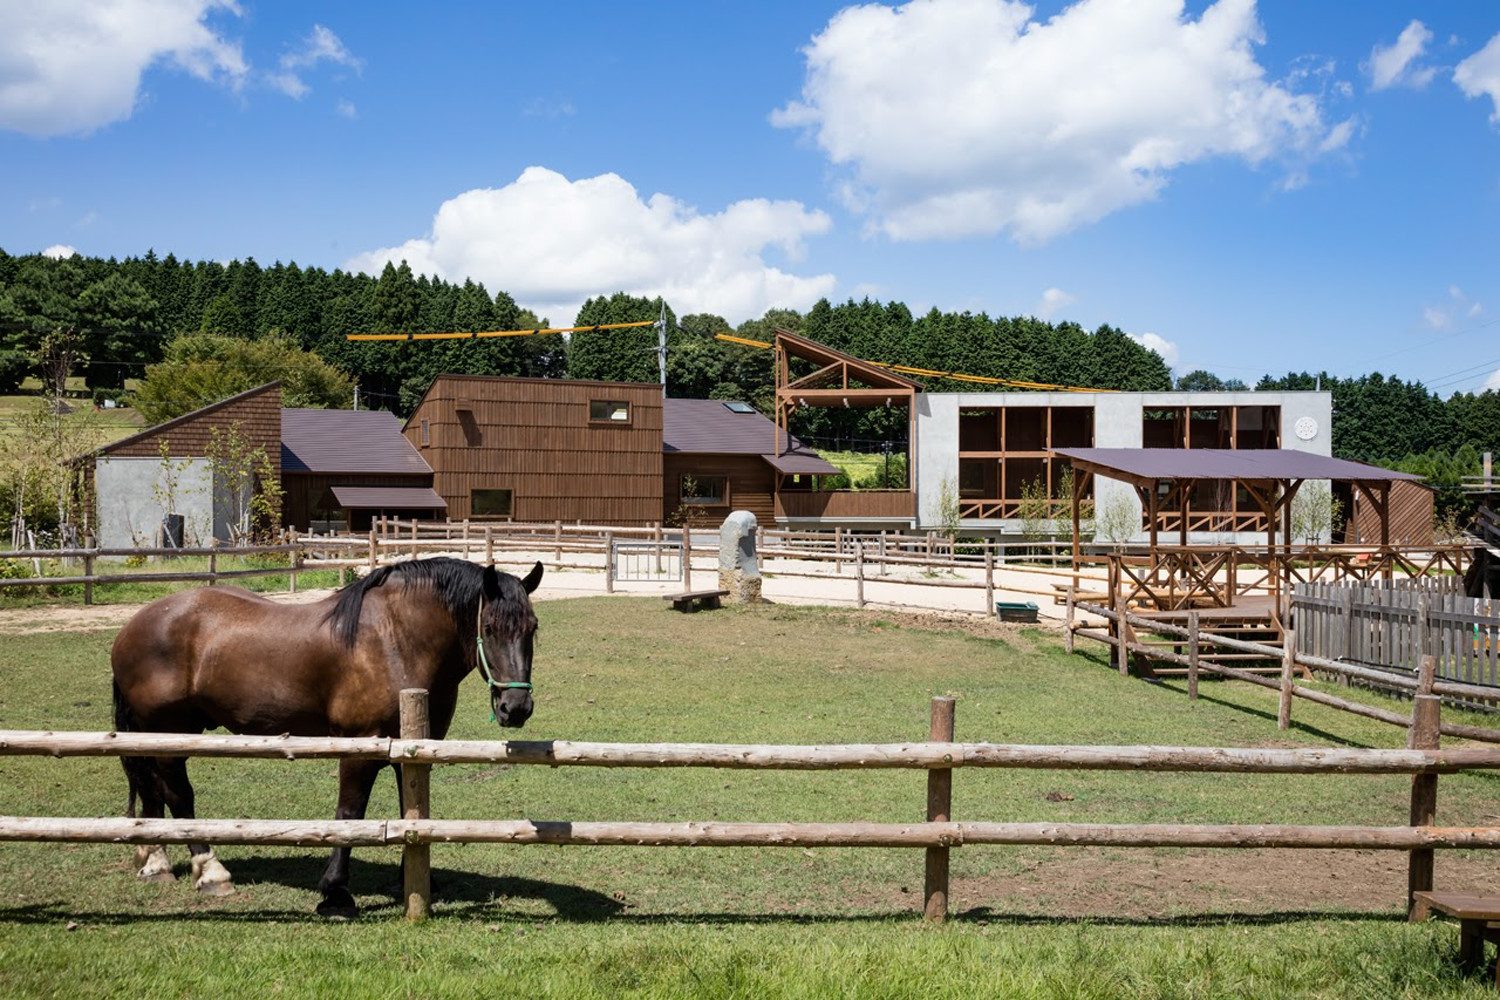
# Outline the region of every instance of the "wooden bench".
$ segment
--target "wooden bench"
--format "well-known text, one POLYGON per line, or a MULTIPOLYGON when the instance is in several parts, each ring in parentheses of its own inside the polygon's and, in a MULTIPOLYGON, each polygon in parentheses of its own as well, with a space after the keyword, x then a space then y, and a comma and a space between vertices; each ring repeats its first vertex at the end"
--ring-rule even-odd
MULTIPOLYGON (((1421 891, 1415 894, 1414 919, 1427 919, 1435 911, 1457 919, 1460 923, 1459 966, 1467 973, 1482 966, 1486 940, 1500 944, 1500 927, 1496 923, 1500 918, 1500 897, 1453 892, 1421 891)), ((1500 987, 1500 961, 1497 961, 1497 987, 1500 987)))
POLYGON ((720 607, 720 598, 729 595, 730 590, 703 590, 664 595, 664 599, 672 601, 674 610, 686 613, 691 613, 703 609, 716 609, 720 607))

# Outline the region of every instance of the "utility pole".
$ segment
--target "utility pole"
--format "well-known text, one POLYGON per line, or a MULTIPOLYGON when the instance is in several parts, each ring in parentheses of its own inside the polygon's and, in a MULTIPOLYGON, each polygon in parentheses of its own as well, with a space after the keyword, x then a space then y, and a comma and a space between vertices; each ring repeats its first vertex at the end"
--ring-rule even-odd
POLYGON ((659 376, 664 399, 667 393, 666 359, 667 353, 666 339, 667 333, 667 318, 664 298, 662 297, 660 315, 656 325, 658 336, 658 345, 656 351, 658 358, 659 376))
POLYGON ((358 411, 359 409, 359 397, 360 391, 358 382, 356 381, 353 388, 353 410, 358 411))

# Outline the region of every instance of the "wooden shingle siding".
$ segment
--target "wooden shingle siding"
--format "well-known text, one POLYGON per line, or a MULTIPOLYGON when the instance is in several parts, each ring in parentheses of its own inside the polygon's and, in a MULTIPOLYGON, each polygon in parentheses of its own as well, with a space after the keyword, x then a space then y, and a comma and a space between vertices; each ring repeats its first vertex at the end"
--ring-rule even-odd
POLYGON ((236 424, 251 448, 263 448, 279 478, 281 457, 281 382, 273 382, 153 427, 99 449, 96 455, 114 457, 159 457, 161 441, 166 441, 172 458, 200 457, 205 456, 215 429, 224 434, 236 424))
POLYGON ((473 489, 511 489, 514 520, 557 520, 637 526, 652 523, 662 517, 662 401, 660 385, 650 384, 442 375, 433 383, 402 431, 434 470, 434 488, 449 503, 448 516, 458 520, 471 517, 470 496, 473 489), (589 420, 591 400, 626 401, 631 409, 628 424, 589 420), (422 444, 422 423, 427 422, 427 446, 422 444))

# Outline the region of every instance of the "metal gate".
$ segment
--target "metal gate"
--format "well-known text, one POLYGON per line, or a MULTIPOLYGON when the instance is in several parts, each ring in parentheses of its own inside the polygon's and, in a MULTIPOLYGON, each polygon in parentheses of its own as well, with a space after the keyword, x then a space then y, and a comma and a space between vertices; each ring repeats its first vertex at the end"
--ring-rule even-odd
POLYGON ((680 541, 664 540, 660 542, 652 541, 614 541, 610 555, 613 579, 623 582, 657 582, 682 580, 682 546, 680 541))

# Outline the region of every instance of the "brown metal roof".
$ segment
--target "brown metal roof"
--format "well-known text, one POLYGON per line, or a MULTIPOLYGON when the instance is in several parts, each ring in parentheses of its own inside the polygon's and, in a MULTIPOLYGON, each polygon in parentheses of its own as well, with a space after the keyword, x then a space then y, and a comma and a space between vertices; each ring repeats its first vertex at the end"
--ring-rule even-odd
POLYGON ((1145 483, 1166 480, 1222 480, 1253 481, 1328 480, 1363 482, 1421 481, 1422 477, 1365 464, 1301 451, 1278 449, 1253 450, 1203 449, 1070 448, 1054 450, 1054 454, 1068 459, 1076 468, 1129 482, 1145 483))
POLYGON ((722 400, 664 399, 663 418, 663 447, 665 452, 771 455, 777 450, 817 457, 816 453, 785 431, 779 432, 780 449, 776 448, 778 432, 771 420, 756 411, 737 413, 730 410, 722 400))
POLYGON ((348 486, 335 486, 330 488, 340 506, 351 509, 431 509, 446 510, 447 502, 430 487, 348 486))
POLYGON ((840 470, 813 452, 807 451, 792 451, 779 456, 771 455, 762 455, 763 460, 781 473, 791 475, 811 474, 816 475, 828 475, 837 474, 840 470))
POLYGON ((430 474, 433 470, 401 432, 402 422, 388 411, 284 408, 282 412, 282 472, 430 474))

